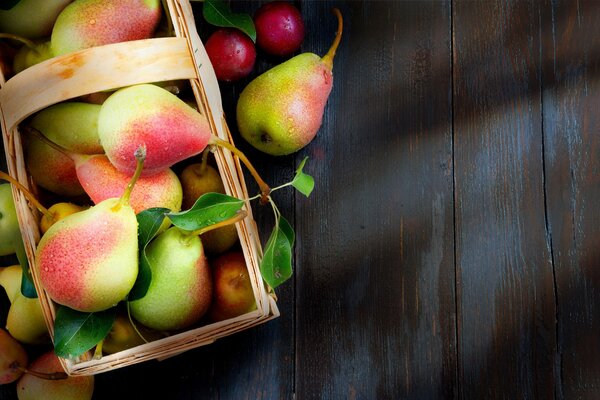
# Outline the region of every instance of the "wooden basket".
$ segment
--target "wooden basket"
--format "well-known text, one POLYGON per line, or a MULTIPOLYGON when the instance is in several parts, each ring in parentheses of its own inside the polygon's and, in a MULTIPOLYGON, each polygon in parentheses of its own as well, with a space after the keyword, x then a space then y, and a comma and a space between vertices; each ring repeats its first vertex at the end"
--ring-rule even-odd
MULTIPOLYGON (((0 71, 0 113, 4 143, 9 173, 28 188, 33 186, 25 166, 23 150, 18 124, 34 113, 51 105, 87 94, 143 83, 187 79, 190 83, 200 111, 207 116, 213 134, 225 140, 232 141, 223 113, 219 88, 214 71, 196 30, 192 9, 188 0, 166 0, 166 17, 171 19, 176 36, 127 42, 92 48, 53 58, 29 68, 6 81, 0 71)), ((61 359, 64 368, 71 375, 92 375, 152 359, 163 359, 196 347, 212 343, 219 338, 251 327, 279 316, 275 295, 264 285, 259 268, 259 261, 262 256, 260 240, 248 201, 245 207, 249 215, 236 226, 254 291, 257 309, 241 316, 190 330, 94 360, 89 353, 76 359, 61 359)), ((35 250, 40 238, 38 225, 39 212, 29 205, 24 195, 13 187, 13 194, 26 252, 30 265, 35 265, 35 250)), ((228 151, 220 148, 215 153, 218 168, 228 195, 244 199, 248 196, 239 160, 228 151)), ((35 286, 38 292, 47 326, 52 338, 55 306, 42 287, 35 268, 31 268, 35 286)))

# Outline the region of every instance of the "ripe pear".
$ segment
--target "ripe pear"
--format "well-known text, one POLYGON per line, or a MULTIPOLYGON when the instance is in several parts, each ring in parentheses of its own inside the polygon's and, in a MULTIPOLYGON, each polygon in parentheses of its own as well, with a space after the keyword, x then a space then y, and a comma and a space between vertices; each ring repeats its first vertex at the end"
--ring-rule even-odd
POLYGON ((161 0, 76 0, 60 13, 53 27, 51 39, 53 53, 57 56, 87 48, 114 43, 150 38, 159 22, 161 14, 161 0))
POLYGON ((11 303, 8 313, 6 329, 11 335, 15 339, 22 343, 31 344, 39 344, 45 342, 48 338, 48 332, 45 323, 40 303, 38 298, 28 298, 22 295, 20 289, 22 277, 22 268, 18 265, 7 267, 0 267, 0 285, 4 288, 11 303))
MULTIPOLYGON (((187 210, 191 208, 200 196, 208 192, 225 193, 225 189, 221 178, 216 169, 205 163, 189 164, 180 174, 183 192, 183 201, 182 208, 187 210)), ((238 240, 238 234, 235 225, 228 225, 217 229, 211 230, 201 235, 202 244, 207 254, 220 254, 231 248, 238 240)))
POLYGON ((141 325, 136 326, 137 331, 126 316, 118 315, 113 324, 111 330, 105 338, 104 340, 102 349, 105 354, 112 354, 144 344, 148 341, 149 342, 160 339, 162 335, 141 325), (140 332, 143 338, 137 333, 140 332))
POLYGON ((24 44, 15 55, 13 62, 13 69, 15 74, 20 72, 34 65, 53 57, 53 54, 50 47, 50 42, 48 41, 36 44, 32 48, 24 44))
MULTIPOLYGON (((70 376, 65 379, 54 379, 50 380, 41 378, 28 373, 21 377, 17 383, 17 396, 19 400, 84 400, 92 398, 94 387, 94 376, 70 376)), ((48 374, 59 373, 64 371, 58 358, 52 350, 43 354, 31 363, 28 369, 34 372, 48 374)))
POLYGON ((150 175, 163 171, 177 162, 202 152, 207 145, 211 137, 210 127, 205 117, 193 109, 176 96, 164 89, 152 84, 143 84, 120 89, 110 96, 103 104, 99 115, 98 130, 101 143, 110 161, 119 171, 131 174, 136 167, 129 156, 139 145, 146 145, 148 157, 145 164, 144 175, 150 175))
POLYGON ((27 366, 28 358, 24 349, 21 344, 8 334, 5 330, 0 328, 0 385, 13 382, 19 378, 23 373, 22 369, 27 366))
POLYGON ((12 190, 10 184, 4 183, 0 185, 0 256, 3 256, 15 253, 15 245, 21 237, 21 234, 17 218, 15 206, 12 195, 12 190))
MULTIPOLYGON (((96 204, 108 198, 119 196, 127 182, 131 179, 131 175, 120 172, 113 166, 105 155, 95 155, 93 156, 85 156, 76 158, 76 170, 78 178, 85 191, 96 204)), ((154 175, 142 177, 138 180, 131 194, 130 203, 136 214, 146 209, 154 207, 164 207, 176 212, 181 211, 182 195, 182 188, 178 177, 171 169, 167 169, 154 175)), ((168 220, 164 221, 169 224, 168 220)))
POLYGON ((49 36, 58 15, 72 0, 21 0, 9 10, 0 10, 0 31, 31 39, 39 38, 49 36))
POLYGON ((48 209, 49 215, 44 214, 41 218, 40 223, 40 230, 43 235, 54 223, 67 217, 68 216, 77 212, 83 211, 86 208, 72 203, 64 202, 54 204, 48 209))
POLYGON ((210 321, 219 321, 235 317, 251 311, 256 308, 255 298, 243 253, 237 251, 224 254, 215 259, 211 263, 211 269, 213 276, 213 300, 208 314, 210 321))
POLYGON ((134 285, 138 271, 138 258, 137 221, 135 213, 129 203, 131 192, 143 166, 143 149, 135 153, 138 160, 138 167, 134 176, 120 198, 110 198, 88 209, 71 215, 55 223, 42 237, 36 250, 36 268, 42 284, 51 298, 58 303, 83 312, 92 312, 101 311, 114 306, 126 296, 134 285))
POLYGON ((338 20, 338 29, 335 40, 327 54, 322 58, 312 53, 302 53, 272 68, 249 83, 240 95, 237 105, 237 122, 240 133, 245 140, 259 150, 272 155, 286 155, 297 151, 312 141, 321 125, 325 106, 333 85, 333 57, 341 39, 342 19, 339 10, 335 9, 338 20))
MULTIPOLYGON (((51 141, 72 152, 83 154, 102 154, 103 150, 100 144, 98 134, 98 117, 100 110, 100 105, 90 104, 79 102, 66 102, 51 106, 37 113, 32 119, 29 126, 38 131, 51 141)), ((26 159, 27 167, 35 182, 40 186, 54 193, 66 196, 77 196, 85 193, 77 178, 74 162, 66 155, 54 149, 33 134, 28 134, 25 141, 26 159)))
POLYGON ((197 322, 205 313, 210 305, 212 294, 212 283, 209 269, 199 237, 183 231, 176 227, 171 227, 153 240, 146 248, 146 253, 152 273, 152 279, 146 295, 142 298, 130 302, 131 315, 142 324, 155 330, 176 330, 185 328, 197 322))

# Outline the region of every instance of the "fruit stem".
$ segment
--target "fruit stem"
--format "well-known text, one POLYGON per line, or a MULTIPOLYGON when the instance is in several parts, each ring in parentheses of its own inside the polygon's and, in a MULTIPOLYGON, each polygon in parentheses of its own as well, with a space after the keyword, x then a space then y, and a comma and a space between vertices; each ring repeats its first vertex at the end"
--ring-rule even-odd
POLYGON ((28 39, 14 34, 6 33, 0 33, 0 39, 9 39, 17 41, 23 44, 33 51, 37 54, 40 54, 38 50, 36 48, 36 43, 28 39))
POLYGON ((137 162, 136 169, 134 174, 127 186, 117 205, 113 207, 113 211, 118 211, 123 205, 128 204, 130 199, 131 193, 135 184, 141 175, 143 168, 144 163, 146 156, 146 149, 145 145, 140 145, 136 150, 134 154, 137 162))
POLYGON ((336 15, 338 22, 338 26, 335 38, 329 50, 326 55, 322 57, 322 62, 325 63, 331 70, 333 67, 333 60, 337 49, 341 40, 342 33, 343 27, 343 20, 341 12, 338 8, 333 8, 332 12, 336 15))
POLYGON ((258 185, 261 192, 261 204, 265 205, 268 201, 268 197, 271 190, 269 186, 260 176, 256 170, 245 155, 238 149, 230 143, 215 136, 212 136, 210 142, 212 144, 220 146, 225 148, 229 150, 236 155, 243 162, 250 172, 256 181, 258 185))
POLYGON ((0 170, 0 178, 9 182, 13 185, 17 187, 34 206, 43 214, 52 220, 54 220, 54 216, 47 208, 42 205, 28 189, 15 179, 6 173, 0 170))
POLYGON ((209 231, 233 224, 242 220, 247 216, 247 212, 244 210, 239 210, 236 215, 228 219, 194 231, 190 232, 188 236, 192 237, 193 236, 198 236, 203 234, 209 231))
POLYGON ((48 380, 60 380, 68 378, 68 374, 64 372, 45 373, 36 371, 30 370, 21 366, 17 364, 13 363, 10 368, 16 369, 26 374, 32 375, 38 378, 48 380))
POLYGON ((199 174, 200 176, 204 175, 207 166, 208 156, 210 152, 210 150, 207 146, 203 152, 202 157, 200 169, 199 174))

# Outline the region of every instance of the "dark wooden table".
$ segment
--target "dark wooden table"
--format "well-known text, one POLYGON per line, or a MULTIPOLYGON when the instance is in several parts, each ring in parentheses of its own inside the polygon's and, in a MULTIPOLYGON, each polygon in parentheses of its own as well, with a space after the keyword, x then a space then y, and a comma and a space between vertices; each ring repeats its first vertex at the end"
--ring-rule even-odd
MULTIPOLYGON (((454 1, 324 1, 299 3, 309 29, 302 50, 325 54, 337 25, 329 9, 339 6, 345 18, 345 30, 334 68, 334 86, 318 138, 295 155, 278 158, 264 156, 236 140, 272 184, 288 181, 302 158, 311 157, 305 170, 316 178, 316 189, 309 199, 290 191, 278 192, 276 200, 297 231, 294 278, 277 290, 281 318, 162 362, 149 362, 96 376, 96 399, 440 399, 445 398, 484 399, 600 399, 600 56, 600 2, 568 0, 454 1)), ((235 101, 246 82, 221 86, 228 118, 235 132, 235 101)), ((255 210, 264 235, 272 224, 270 211, 255 210)), ((232 2, 233 9, 254 12, 260 2, 232 2)), ((0 399, 15 399, 14 386, 0 386, 0 399)), ((261 56, 255 73, 261 72, 278 62, 261 56)))

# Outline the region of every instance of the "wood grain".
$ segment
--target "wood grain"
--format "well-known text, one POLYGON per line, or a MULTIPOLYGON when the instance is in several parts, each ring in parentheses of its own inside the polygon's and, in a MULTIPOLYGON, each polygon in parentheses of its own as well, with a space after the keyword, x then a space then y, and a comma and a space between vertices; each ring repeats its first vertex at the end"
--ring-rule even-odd
POLYGON ((544 64, 543 119, 545 135, 546 186, 549 222, 556 273, 557 309, 559 352, 557 362, 561 376, 560 395, 566 399, 579 398, 597 398, 600 388, 600 349, 597 345, 600 325, 600 214, 598 210, 600 195, 600 117, 597 112, 600 101, 600 85, 598 78, 600 71, 600 2, 551 1, 547 3, 542 15, 544 64))
POLYGON ((537 1, 480 1, 453 1, 454 105, 454 143, 456 206, 456 260, 457 266, 460 397, 469 399, 492 398, 553 398, 556 373, 553 367, 556 350, 553 275, 548 237, 545 228, 540 90, 540 9, 537 1))
POLYGON ((451 141, 450 18, 450 2, 364 2, 318 2, 303 10, 305 19, 320 27, 317 38, 308 41, 317 45, 306 49, 323 55, 333 37, 335 22, 329 10, 334 6, 340 7, 345 19, 345 30, 334 66, 334 88, 326 109, 326 116, 317 138, 302 152, 311 158, 310 171, 316 178, 316 189, 310 199, 296 199, 296 209, 298 237, 297 254, 296 396, 300 399, 336 399, 451 398, 457 389, 456 370, 451 141))

